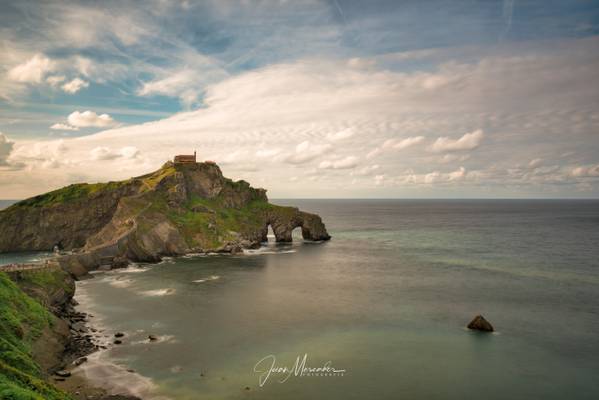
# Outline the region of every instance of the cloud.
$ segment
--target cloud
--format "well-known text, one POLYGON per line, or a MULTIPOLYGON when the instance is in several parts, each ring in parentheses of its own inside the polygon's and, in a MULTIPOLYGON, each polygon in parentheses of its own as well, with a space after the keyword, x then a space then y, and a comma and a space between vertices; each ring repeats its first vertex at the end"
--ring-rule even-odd
POLYGON ((471 155, 467 154, 445 154, 437 161, 444 164, 447 163, 455 162, 456 161, 463 162, 469 159, 471 155))
POLYGON ((72 113, 68 116, 68 121, 71 126, 79 128, 80 127, 110 127, 118 125, 118 124, 112 117, 107 114, 103 114, 99 115, 92 111, 88 110, 83 112, 76 111, 72 113))
POLYGON ((57 64, 42 54, 37 54, 24 63, 18 65, 9 70, 8 75, 11 80, 23 83, 34 83, 38 84, 41 83, 45 75, 55 69, 56 65, 57 64))
POLYGON ((541 165, 543 161, 543 160, 539 158, 534 158, 536 159, 531 160, 528 165, 531 168, 535 168, 541 165))
POLYGON ((62 123, 56 123, 49 127, 53 130, 74 131, 78 131, 80 129, 77 127, 62 123))
POLYGON ((430 146, 430 150, 437 153, 457 151, 472 150, 478 148, 483 139, 484 135, 482 130, 478 129, 472 132, 464 134, 463 136, 456 140, 446 137, 440 137, 430 146))
POLYGON ((377 147, 367 153, 366 157, 367 159, 371 159, 381 154, 383 151, 381 147, 377 147))
POLYGON ((350 169, 355 167, 358 163, 358 158, 354 156, 348 156, 338 160, 333 161, 325 160, 320 163, 318 167, 320 169, 350 169))
MULTIPOLYGON (((311 59, 285 62, 255 69, 204 87, 203 107, 156 121, 108 129, 93 135, 65 140, 69 148, 62 158, 72 160, 71 165, 56 168, 41 185, 26 185, 30 175, 14 174, 14 182, 24 182, 20 193, 32 194, 63 183, 70 174, 93 181, 126 178, 156 169, 173 155, 197 149, 200 159, 218 154, 217 162, 236 152, 241 156, 222 168, 227 176, 258 184, 264 183, 273 197, 314 196, 421 196, 513 196, 523 194, 542 196, 550 193, 576 193, 581 180, 594 187, 590 193, 599 194, 599 184, 583 175, 591 174, 599 144, 599 119, 597 93, 588 82, 599 81, 599 38, 572 41, 541 48, 525 44, 484 51, 480 57, 472 53, 468 59, 457 59, 450 54, 438 64, 406 69, 349 67, 344 60, 311 59), (111 157, 125 146, 135 146, 142 154, 135 163, 126 163, 119 157, 106 160, 100 168, 93 168, 90 150, 105 146, 109 151, 98 151, 98 157, 111 157), (375 152, 377 169, 357 165, 346 174, 334 169, 334 162, 350 155, 372 158, 375 152), (537 156, 554 161, 551 169, 534 171, 527 165, 537 156), (291 175, 312 183, 301 188, 288 182, 291 175), (383 176, 380 187, 373 191, 375 175, 383 176), (484 151, 467 151, 484 145, 484 151), (241 165, 252 164, 252 168, 244 170, 241 165), (451 135, 438 132, 460 132, 451 135)), ((17 139, 10 159, 27 163, 32 175, 38 172, 39 162, 18 149, 31 147, 32 141, 17 139)), ((154 75, 163 78, 159 70, 154 75)))
POLYGON ((9 165, 8 161, 8 157, 9 157, 12 151, 14 146, 14 142, 10 141, 4 134, 0 132, 0 166, 5 166, 9 165))
POLYGON ((273 149, 266 149, 262 148, 264 149, 260 149, 255 152, 256 157, 263 158, 271 158, 276 156, 280 154, 281 150, 277 148, 273 149))
POLYGON ((448 172, 433 171, 428 173, 418 174, 411 172, 395 177, 394 181, 401 184, 409 184, 426 185, 443 184, 454 183, 466 180, 469 175, 464 167, 460 167, 456 170, 448 172))
POLYGON ((320 156, 333 147, 328 144, 314 144, 307 140, 300 143, 295 147, 295 151, 291 154, 286 157, 285 162, 292 164, 303 164, 308 162, 320 156))
POLYGON ((61 87, 64 91, 68 93, 73 94, 77 92, 81 89, 83 88, 87 88, 89 85, 89 83, 79 78, 76 78, 62 85, 61 87))
POLYGON ((327 139, 331 140, 332 141, 339 141, 350 138, 355 135, 355 130, 351 128, 347 128, 337 132, 327 134, 327 139))
POLYGON ((197 103, 199 95, 203 92, 204 88, 207 83, 215 80, 224 78, 226 74, 218 64, 209 57, 203 55, 195 54, 186 56, 182 61, 194 67, 186 66, 179 68, 176 66, 168 69, 164 69, 156 72, 154 79, 143 83, 141 87, 136 91, 139 96, 152 96, 159 95, 179 98, 180 102, 187 108, 189 108, 197 103))
POLYGON ((108 147, 101 146, 103 147, 96 147, 90 151, 91 158, 94 160, 112 160, 120 158, 127 159, 135 159, 140 155, 140 151, 135 147, 131 146, 127 146, 122 148, 118 150, 113 150, 108 147))
POLYGON ((382 146, 383 149, 389 149, 402 150, 420 143, 426 139, 422 136, 417 136, 415 137, 409 137, 405 139, 401 140, 394 139, 390 139, 384 142, 382 146))
POLYGON ((594 165, 582 166, 576 167, 572 170, 571 175, 575 177, 599 177, 599 163, 594 165))
POLYGON ((424 141, 426 137, 420 136, 413 137, 409 137, 401 140, 394 138, 386 140, 381 146, 375 148, 366 154, 366 159, 371 159, 380 155, 384 152, 388 150, 402 150, 411 147, 424 141))
POLYGON ((62 82, 66 80, 66 77, 62 75, 56 75, 54 76, 50 76, 46 78, 46 81, 50 86, 55 87, 62 82))
POLYGON ((377 172, 379 172, 380 168, 381 167, 377 164, 373 164, 375 165, 366 166, 359 169, 350 173, 350 175, 355 176, 366 176, 371 175, 377 172))

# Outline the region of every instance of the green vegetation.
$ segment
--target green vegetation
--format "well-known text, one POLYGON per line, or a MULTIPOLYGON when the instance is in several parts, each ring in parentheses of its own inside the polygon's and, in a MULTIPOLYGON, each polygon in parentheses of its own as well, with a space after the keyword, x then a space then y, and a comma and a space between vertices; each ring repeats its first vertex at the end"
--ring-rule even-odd
POLYGON ((147 190, 151 190, 155 188, 164 178, 176 172, 175 166, 169 165, 171 166, 165 166, 159 170, 154 173, 141 177, 145 187, 147 190))
POLYGON ((19 273, 19 287, 43 305, 47 307, 51 305, 50 297, 55 293, 64 292, 64 296, 74 296, 75 287, 67 272, 57 266, 53 268, 25 270, 19 273))
POLYGON ((23 400, 56 400, 71 399, 68 395, 60 391, 42 379, 42 372, 31 356, 31 343, 40 336, 43 330, 51 325, 54 317, 40 304, 28 296, 11 281, 5 273, 0 273, 0 399, 23 400))
POLYGON ((113 182, 89 184, 86 183, 74 184, 43 194, 27 199, 21 201, 9 207, 9 209, 21 207, 38 207, 49 206, 80 200, 86 198, 103 191, 110 191, 115 190, 131 181, 130 180, 113 182))
POLYGON ((170 210, 167 215, 183 234, 189 246, 199 246, 205 248, 215 248, 234 238, 236 233, 259 230, 263 220, 260 215, 274 207, 265 200, 254 200, 242 208, 226 207, 224 201, 220 196, 210 199, 201 198, 196 196, 186 204, 183 210, 170 210))

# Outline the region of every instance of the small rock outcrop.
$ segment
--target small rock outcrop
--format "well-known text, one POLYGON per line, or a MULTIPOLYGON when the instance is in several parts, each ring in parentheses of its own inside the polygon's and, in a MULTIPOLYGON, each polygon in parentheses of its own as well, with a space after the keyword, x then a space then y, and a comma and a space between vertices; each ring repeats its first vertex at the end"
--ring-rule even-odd
POLYGON ((473 319, 467 326, 468 329, 480 331, 485 332, 493 332, 494 330, 493 326, 481 315, 476 315, 473 319))
POLYGON ((153 173, 118 182, 73 185, 19 202, 0 212, 0 252, 26 250, 49 250, 56 246, 70 253, 56 258, 61 266, 75 276, 80 276, 92 269, 125 267, 129 261, 159 261, 161 257, 202 252, 238 252, 245 248, 255 248, 267 239, 268 226, 272 226, 277 242, 292 242, 292 230, 300 227, 304 240, 321 241, 331 239, 319 215, 304 212, 294 207, 284 207, 269 203, 264 189, 254 188, 246 181, 235 181, 224 177, 218 165, 212 162, 179 164, 168 162, 153 173))

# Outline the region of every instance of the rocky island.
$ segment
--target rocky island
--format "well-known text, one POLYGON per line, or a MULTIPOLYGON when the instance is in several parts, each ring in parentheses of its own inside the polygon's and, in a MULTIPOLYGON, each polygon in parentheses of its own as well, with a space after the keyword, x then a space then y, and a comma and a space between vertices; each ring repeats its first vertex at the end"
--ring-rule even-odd
POLYGON ((291 242, 293 229, 300 227, 304 240, 319 241, 331 239, 319 216, 301 211, 296 208, 279 206, 269 203, 264 189, 254 188, 244 181, 235 181, 224 177, 218 165, 212 162, 195 162, 195 154, 191 160, 178 156, 166 163, 157 171, 123 181, 91 184, 75 184, 21 201, 0 212, 0 252, 49 250, 55 247, 73 252, 57 259, 69 271, 77 275, 104 264, 121 264, 130 261, 157 262, 161 257, 206 252, 238 252, 245 248, 256 248, 267 239, 268 226, 272 227, 277 242, 291 242))
POLYGON ((304 240, 323 241, 331 239, 320 217, 293 207, 284 207, 269 203, 264 189, 254 188, 244 181, 234 181, 223 176, 219 167, 213 162, 196 162, 194 156, 177 156, 155 172, 123 181, 91 184, 75 184, 21 201, 0 212, 0 252, 61 250, 56 256, 44 263, 0 266, 0 398, 21 399, 61 399, 84 398, 105 399, 133 399, 126 396, 109 396, 100 389, 87 386, 85 382, 73 386, 68 369, 86 360, 85 355, 98 349, 85 325, 88 316, 74 310, 75 280, 98 268, 112 268, 126 266, 130 261, 155 262, 166 256, 213 252, 235 253, 247 248, 255 248, 267 240, 268 226, 272 227, 277 242, 291 242, 293 229, 300 227, 304 240))

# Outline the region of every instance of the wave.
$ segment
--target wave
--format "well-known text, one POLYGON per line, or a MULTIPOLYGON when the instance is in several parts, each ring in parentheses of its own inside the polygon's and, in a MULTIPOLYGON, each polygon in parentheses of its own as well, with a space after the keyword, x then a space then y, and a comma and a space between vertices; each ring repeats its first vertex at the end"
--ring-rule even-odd
POLYGON ((158 343, 178 343, 178 341, 175 337, 174 335, 153 335, 155 339, 155 340, 150 341, 148 337, 143 338, 143 339, 130 342, 131 345, 147 345, 149 344, 154 345, 158 343))
POLYGON ((108 279, 108 284, 114 287, 121 288, 126 288, 131 286, 134 280, 130 279, 108 279))
POLYGON ((86 379, 100 387, 104 388, 110 395, 128 395, 150 400, 164 400, 168 399, 167 397, 155 395, 157 385, 149 378, 130 370, 107 359, 107 351, 100 351, 87 356, 88 360, 84 363, 73 370, 74 375, 83 375, 86 379))
POLYGON ((176 290, 172 288, 163 288, 161 289, 149 290, 140 292, 140 294, 147 296, 162 296, 174 294, 176 290))
POLYGON ((109 273, 118 274, 142 273, 147 271, 150 269, 147 267, 141 267, 140 265, 136 264, 132 264, 125 268, 120 268, 114 269, 109 271, 109 273))
POLYGON ((207 278, 202 279, 194 280, 191 282, 198 283, 202 283, 210 281, 212 281, 220 279, 220 276, 217 275, 213 275, 207 278))
POLYGON ((258 249, 244 249, 243 252, 244 255, 256 255, 277 254, 285 254, 294 253, 298 250, 290 249, 277 249, 270 247, 262 247, 258 249))

